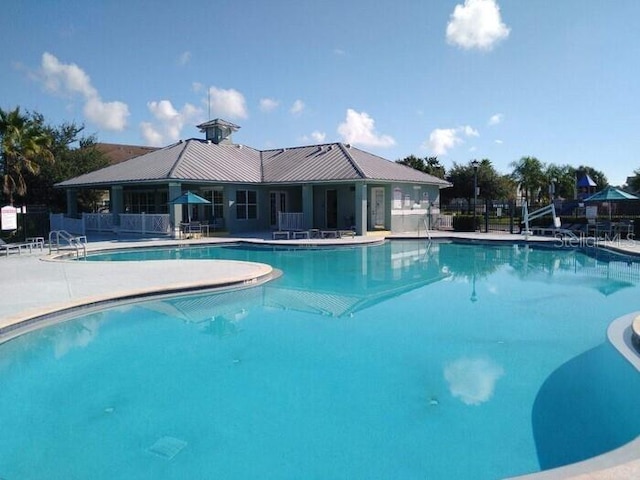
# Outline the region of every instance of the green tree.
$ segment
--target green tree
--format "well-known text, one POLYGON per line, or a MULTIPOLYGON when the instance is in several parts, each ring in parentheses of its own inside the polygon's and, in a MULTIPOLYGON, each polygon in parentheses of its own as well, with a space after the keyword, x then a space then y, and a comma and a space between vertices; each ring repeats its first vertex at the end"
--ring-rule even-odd
POLYGON ((412 168, 424 172, 426 167, 424 161, 420 158, 419 158, 412 154, 404 159, 396 160, 396 163, 411 167, 412 168))
POLYGON ((433 157, 426 157, 425 160, 426 170, 425 168, 426 173, 430 174, 441 179, 445 179, 446 173, 445 166, 441 165, 436 155, 433 157))
MULTIPOLYGON (((477 177, 477 185, 479 189, 479 193, 478 198, 487 200, 496 199, 510 199, 514 197, 515 188, 512 181, 506 176, 499 174, 495 169, 489 159, 483 159, 478 162, 477 177)), ((471 160, 467 164, 463 165, 454 162, 447 176, 447 180, 453 184, 453 187, 442 191, 443 198, 447 201, 456 198, 463 198, 471 202, 473 198, 474 180, 476 174, 471 160)))
POLYGON ((44 164, 53 163, 54 157, 51 149, 52 139, 44 127, 41 116, 34 114, 22 114, 18 106, 14 110, 8 111, 0 110, 0 173, 2 177, 2 189, 8 200, 8 204, 13 204, 15 196, 24 196, 27 192, 27 183, 24 178, 26 174, 37 175, 44 164))
MULTIPOLYGON (((56 183, 108 166, 108 159, 97 147, 97 142, 95 136, 81 136, 85 126, 72 123, 64 123, 58 127, 46 126, 47 130, 52 139, 52 151, 55 157, 55 162, 43 165, 39 174, 35 175, 28 175, 29 191, 25 200, 29 204, 47 205, 52 211, 64 211, 66 203, 66 195, 64 191, 53 187, 56 183)), ((77 197, 79 211, 93 211, 101 197, 101 192, 94 190, 80 190, 77 197)))
POLYGON ((425 157, 425 159, 419 158, 414 155, 411 155, 400 160, 396 160, 396 163, 402 164, 431 175, 444 179, 446 172, 444 166, 442 166, 436 156, 432 157, 425 157))
POLYGON ((544 173, 545 165, 535 157, 523 157, 518 161, 514 161, 509 165, 513 168, 512 177, 520 188, 526 201, 535 200, 539 200, 540 195, 548 185, 548 180, 544 173))
POLYGON ((637 169, 633 171, 634 174, 635 175, 631 177, 629 181, 628 187, 632 189, 632 191, 636 192, 640 192, 640 168, 637 169))
POLYGON ((545 173, 546 181, 550 188, 553 184, 553 193, 549 187, 545 196, 546 197, 550 197, 552 192, 554 198, 571 199, 575 198, 576 176, 576 169, 569 165, 559 165, 551 164, 546 167, 545 173))

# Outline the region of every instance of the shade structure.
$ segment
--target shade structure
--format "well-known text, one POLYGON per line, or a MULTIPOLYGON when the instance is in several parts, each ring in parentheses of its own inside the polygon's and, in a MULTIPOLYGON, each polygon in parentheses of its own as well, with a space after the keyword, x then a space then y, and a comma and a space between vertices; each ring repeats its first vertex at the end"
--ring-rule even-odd
POLYGON ((172 204, 178 204, 187 205, 188 215, 188 221, 191 222, 191 213, 189 205, 198 204, 210 204, 210 201, 194 193, 187 191, 170 202, 172 204))
POLYGON ((609 186, 604 189, 585 199, 584 202, 605 202, 627 200, 636 200, 639 198, 634 195, 617 188, 609 186))
POLYGON ((611 221, 611 212, 612 208, 611 203, 627 200, 637 200, 638 197, 615 187, 609 186, 604 189, 585 199, 584 198, 584 203, 608 203, 609 219, 611 221))

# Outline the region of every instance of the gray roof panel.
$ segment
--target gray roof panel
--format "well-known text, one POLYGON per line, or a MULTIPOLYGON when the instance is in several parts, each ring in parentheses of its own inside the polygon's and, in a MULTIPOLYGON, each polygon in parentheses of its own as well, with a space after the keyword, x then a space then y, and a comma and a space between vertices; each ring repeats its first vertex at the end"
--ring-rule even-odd
POLYGON ((452 185, 447 181, 399 163, 390 161, 359 149, 348 145, 343 145, 345 151, 363 173, 364 177, 368 179, 436 184, 443 187, 452 185))
POLYGON ((338 143, 262 151, 236 144, 217 144, 197 139, 189 139, 114 165, 61 182, 56 185, 61 187, 110 185, 116 183, 141 183, 167 180, 239 183, 293 183, 364 180, 375 180, 430 184, 442 187, 451 185, 444 180, 350 146, 338 143))

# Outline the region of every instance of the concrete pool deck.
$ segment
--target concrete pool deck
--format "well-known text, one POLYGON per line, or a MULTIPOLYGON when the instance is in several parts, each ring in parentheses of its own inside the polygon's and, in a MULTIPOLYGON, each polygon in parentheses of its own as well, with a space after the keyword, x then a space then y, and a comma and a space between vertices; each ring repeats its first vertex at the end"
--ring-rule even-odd
MULTIPOLYGON (((79 306, 97 304, 123 298, 135 298, 170 292, 183 292, 224 287, 249 285, 268 280, 274 272, 270 265, 222 260, 185 260, 126 262, 81 262, 52 259, 46 247, 42 252, 34 250, 31 254, 0 256, 0 332, 8 327, 32 318, 79 306)), ((640 440, 636 440, 618 450, 584 462, 554 470, 518 477, 523 480, 554 480, 558 479, 593 480, 640 478, 640 440)), ((291 240, 271 241, 265 238, 249 237, 217 237, 194 240, 150 239, 107 240, 90 241, 86 250, 92 251, 146 247, 167 247, 227 243, 241 241, 259 244, 294 245, 310 245, 310 240, 291 240)), ((523 236, 510 234, 495 234, 432 232, 432 239, 455 239, 471 241, 518 242, 526 240, 523 236)), ((316 240, 314 244, 326 246, 366 244, 384 241, 384 235, 340 239, 316 240)), ((624 253, 640 256, 640 242, 622 241, 618 242, 602 242, 599 246, 624 253)), ((533 243, 558 242, 555 238, 531 236, 527 239, 533 243)), ((416 237, 388 236, 395 239, 416 237)))

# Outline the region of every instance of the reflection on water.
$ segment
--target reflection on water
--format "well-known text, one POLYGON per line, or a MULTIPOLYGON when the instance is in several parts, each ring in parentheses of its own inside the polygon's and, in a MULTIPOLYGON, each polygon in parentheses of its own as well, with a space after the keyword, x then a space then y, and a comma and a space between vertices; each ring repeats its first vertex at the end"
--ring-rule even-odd
POLYGON ((448 383, 451 394, 455 397, 460 399, 465 405, 478 405, 486 402, 491 399, 497 382, 504 374, 504 369, 499 365, 490 359, 484 358, 461 358, 446 365, 444 369, 444 377, 448 383))

